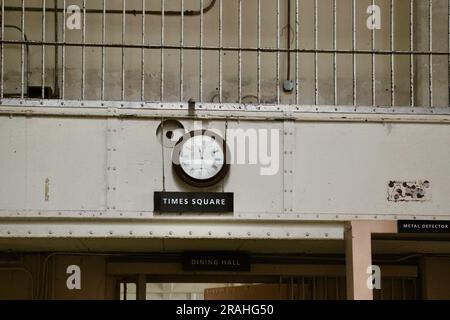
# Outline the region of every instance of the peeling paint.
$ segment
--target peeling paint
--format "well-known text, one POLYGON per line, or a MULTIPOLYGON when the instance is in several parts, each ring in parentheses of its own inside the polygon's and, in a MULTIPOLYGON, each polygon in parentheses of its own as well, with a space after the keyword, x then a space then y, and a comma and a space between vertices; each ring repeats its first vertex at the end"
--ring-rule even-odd
POLYGON ((392 123, 384 123, 384 125, 386 126, 387 132, 388 137, 391 133, 393 128, 392 123))
POLYGON ((406 182, 402 181, 390 181, 388 185, 388 200, 394 202, 417 201, 427 201, 431 199, 431 185, 430 181, 427 180, 423 181, 406 182))
POLYGON ((45 180, 45 188, 44 186, 45 192, 45 197, 44 195, 45 202, 48 202, 49 200, 49 196, 50 184, 50 180, 51 179, 47 178, 45 180))

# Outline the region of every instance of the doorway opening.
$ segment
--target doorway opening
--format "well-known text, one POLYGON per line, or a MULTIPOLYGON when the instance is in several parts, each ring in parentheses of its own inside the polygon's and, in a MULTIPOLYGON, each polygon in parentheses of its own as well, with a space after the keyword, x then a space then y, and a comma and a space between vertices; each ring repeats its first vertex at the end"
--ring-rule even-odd
MULTIPOLYGON (((260 277, 248 276, 244 277, 226 276, 210 276, 204 275, 181 277, 177 275, 169 276, 142 275, 131 278, 117 278, 117 285, 116 298, 122 300, 252 300, 346 300, 346 281, 344 276, 298 276, 260 277)), ((382 278, 382 286, 380 290, 374 290, 374 300, 415 300, 420 298, 417 278, 396 276, 382 278)))

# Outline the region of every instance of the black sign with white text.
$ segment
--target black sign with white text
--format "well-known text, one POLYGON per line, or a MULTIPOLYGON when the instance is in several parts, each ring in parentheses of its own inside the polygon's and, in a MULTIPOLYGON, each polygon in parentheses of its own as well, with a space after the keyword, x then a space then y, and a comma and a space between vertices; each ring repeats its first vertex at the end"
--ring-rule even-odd
POLYGON ((156 212, 167 213, 232 213, 234 210, 234 193, 200 193, 192 192, 194 193, 182 192, 154 192, 154 207, 156 212))
POLYGON ((450 233, 450 221, 437 221, 435 220, 431 221, 409 220, 398 220, 398 232, 401 233, 450 233))
POLYGON ((240 271, 249 272, 251 268, 250 255, 245 253, 239 252, 236 253, 232 252, 187 252, 183 254, 183 270, 188 271, 240 271))

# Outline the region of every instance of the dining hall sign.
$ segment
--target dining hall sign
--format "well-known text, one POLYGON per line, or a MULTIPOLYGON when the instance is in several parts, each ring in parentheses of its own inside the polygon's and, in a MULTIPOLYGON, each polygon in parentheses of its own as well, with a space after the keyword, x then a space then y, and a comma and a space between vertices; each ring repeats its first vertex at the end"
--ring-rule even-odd
POLYGON ((236 253, 232 252, 185 252, 183 255, 183 270, 188 271, 236 271, 249 272, 251 268, 250 254, 239 252, 236 253))

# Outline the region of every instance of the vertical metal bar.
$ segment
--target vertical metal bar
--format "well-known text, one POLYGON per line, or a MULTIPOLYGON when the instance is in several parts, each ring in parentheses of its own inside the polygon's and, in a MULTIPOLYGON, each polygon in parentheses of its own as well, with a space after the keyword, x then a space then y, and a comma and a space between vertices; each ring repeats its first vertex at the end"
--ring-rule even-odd
POLYGON ((405 281, 407 281, 403 278, 401 279, 402 299, 400 300, 407 300, 405 286, 405 281))
MULTIPOLYGON (((25 46, 22 42, 21 49, 21 99, 25 98, 24 97, 25 85, 24 87, 25 77, 24 70, 25 70, 24 66, 25 62, 25 46)), ((22 0, 21 3, 22 10, 21 11, 21 29, 22 31, 21 36, 21 40, 25 42, 25 7, 24 0, 22 0)), ((4 15, 2 13, 2 20, 4 19, 4 15)), ((58 70, 55 70, 55 75, 57 71, 58 70)), ((27 64, 27 70, 29 66, 27 64)), ((3 36, 2 39, 4 39, 3 36)))
POLYGON ((66 15, 67 11, 66 0, 63 0, 63 12, 62 33, 62 43, 63 41, 62 49, 62 53, 61 80, 61 99, 65 100, 65 74, 66 54, 66 50, 65 46, 66 38, 66 15))
POLYGON ((415 80, 414 59, 414 54, 412 53, 414 49, 414 0, 410 0, 410 14, 409 25, 410 23, 409 30, 409 39, 410 43, 409 45, 411 54, 410 57, 410 106, 413 107, 415 106, 415 80))
MULTIPOLYGON (((60 97, 59 96, 59 47, 60 46, 56 45, 54 51, 54 96, 60 97)), ((55 43, 59 43, 58 25, 59 27, 58 12, 58 0, 54 0, 54 39, 55 43)), ((21 95, 22 97, 22 92, 21 95)))
MULTIPOLYGON (((4 95, 4 43, 2 42, 1 44, 0 61, 0 99, 3 99, 4 95)), ((4 11, 5 13, 4 6, 4 0, 1 0, 1 38, 3 42, 4 39, 5 21, 4 23, 5 18, 4 11)))
POLYGON ((199 65, 199 101, 203 103, 203 42, 204 22, 204 18, 203 9, 202 9, 204 5, 203 0, 200 0, 200 43, 199 60, 200 58, 199 65))
POLYGON ((258 0, 257 7, 257 60, 257 98, 258 104, 261 104, 261 50, 260 52, 261 46, 261 0, 258 0))
MULTIPOLYGON (((41 70, 42 70, 41 75, 41 98, 44 99, 45 97, 45 46, 46 45, 42 44, 42 51, 41 70)), ((42 42, 45 43, 46 35, 46 0, 42 0, 42 42)))
POLYGON ((137 278, 137 285, 136 300, 146 300, 146 275, 144 274, 139 274, 137 278))
MULTIPOLYGON (((372 106, 375 106, 376 102, 376 82, 375 84, 376 78, 376 56, 374 51, 375 49, 375 30, 376 29, 372 28, 371 36, 372 50, 372 68, 371 72, 372 92, 372 106)), ((374 8, 375 4, 375 0, 372 0, 372 8, 374 8)))
POLYGON ((145 47, 144 49, 145 43, 145 33, 146 13, 145 0, 142 0, 142 18, 141 35, 142 39, 141 44, 142 44, 141 55, 141 101, 145 101, 145 47))
POLYGON ((85 98, 85 74, 86 70, 85 69, 85 62, 86 56, 85 52, 86 34, 86 0, 83 0, 82 4, 83 8, 82 15, 82 69, 81 94, 81 99, 84 100, 85 98))
POLYGON ((292 277, 290 277, 290 286, 291 286, 290 290, 291 288, 290 293, 290 300, 294 300, 294 278, 292 277))
POLYGON ((394 32, 395 25, 394 21, 395 9, 394 0, 390 0, 390 48, 391 52, 390 59, 390 77, 391 89, 390 87, 391 93, 391 107, 395 107, 395 56, 392 52, 394 51, 394 47, 395 31, 394 32))
MULTIPOLYGON (((124 101, 125 99, 125 49, 126 48, 122 47, 121 52, 122 59, 121 60, 121 100, 124 101)), ((126 0, 122 0, 122 45, 126 44, 125 43, 126 23, 126 0)))
POLYGON ((181 18, 180 25, 180 47, 181 45, 180 54, 180 102, 182 102, 184 98, 184 0, 181 0, 181 11, 180 20, 181 18))
MULTIPOLYGON (((161 148, 162 172, 162 181, 163 191, 166 191, 165 186, 166 186, 165 181, 166 181, 165 174, 165 164, 164 139, 165 127, 164 129, 165 120, 162 116, 160 120, 161 122, 161 133, 160 138, 161 148)), ((164 12, 164 8, 162 5, 162 12, 164 12)), ((163 1, 165 0, 161 0, 163 1)))
POLYGON ((318 47, 318 0, 314 0, 314 53, 314 83, 315 93, 314 104, 317 105, 318 103, 319 96, 318 79, 318 51, 317 53, 318 47))
POLYGON ((337 278, 333 278, 335 279, 335 284, 336 296, 336 300, 340 300, 340 296, 339 283, 339 278, 335 277, 337 278))
POLYGON ((102 7, 102 47, 101 52, 102 56, 101 61, 101 100, 105 100, 105 49, 104 45, 106 40, 106 0, 103 0, 102 7))
POLYGON ((285 297, 286 300, 290 299, 290 284, 289 280, 290 282, 290 277, 287 277, 286 282, 286 292, 285 290, 286 298, 285 297))
POLYGON ((300 102, 299 99, 300 83, 299 72, 299 65, 300 59, 299 61, 300 40, 300 33, 299 35, 300 29, 300 22, 299 17, 300 19, 299 12, 300 14, 299 5, 299 0, 296 0, 296 4, 295 21, 296 27, 295 31, 296 35, 296 53, 295 57, 296 61, 295 71, 296 77, 296 103, 298 106, 300 102))
POLYGON ((242 0, 238 0, 238 49, 239 47, 238 56, 238 99, 239 103, 242 103, 242 49, 242 0))
POLYGON ((333 77, 334 85, 333 84, 334 91, 334 105, 337 105, 338 100, 337 97, 337 52, 336 54, 337 46, 337 5, 336 0, 333 0, 333 50, 335 51, 333 54, 333 77))
POLYGON ((282 276, 280 276, 279 279, 279 299, 282 300, 282 284, 283 284, 282 280, 282 276))
POLYGON ((302 296, 304 301, 305 299, 306 294, 305 289, 306 291, 305 286, 305 278, 306 277, 302 276, 302 296))
MULTIPOLYGON (((276 57, 276 98, 277 104, 280 104, 280 0, 276 0, 276 50, 277 48, 276 57)), ((287 31, 289 34, 291 31, 289 28, 287 31)))
POLYGON ((391 284, 391 300, 394 300, 395 298, 395 285, 394 281, 395 281, 393 277, 390 282, 391 284))
POLYGON ((313 295, 313 300, 316 300, 316 291, 317 293, 316 286, 316 278, 314 275, 312 279, 313 283, 313 287, 312 290, 313 292, 312 297, 313 295))
POLYGON ((429 0, 429 52, 430 50, 429 59, 429 107, 434 107, 433 94, 433 54, 431 53, 433 50, 433 0, 429 0))
POLYGON ((220 46, 219 53, 219 103, 223 103, 223 48, 223 0, 219 0, 219 48, 220 46))
POLYGON ((356 0, 353 0, 352 3, 352 51, 353 49, 352 58, 352 68, 353 72, 352 79, 352 83, 353 91, 352 89, 353 97, 353 105, 356 106, 357 104, 357 74, 356 67, 357 69, 356 59, 357 57, 355 53, 357 45, 356 44, 356 0))
POLYGON ((164 51, 165 39, 164 40, 165 33, 164 29, 165 23, 165 0, 161 0, 161 46, 162 46, 161 50, 161 54, 160 61, 161 59, 160 82, 160 101, 162 102, 164 98, 164 59, 165 49, 164 51))

